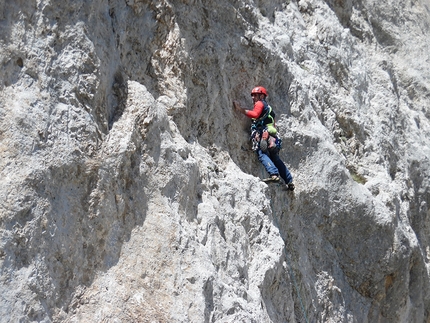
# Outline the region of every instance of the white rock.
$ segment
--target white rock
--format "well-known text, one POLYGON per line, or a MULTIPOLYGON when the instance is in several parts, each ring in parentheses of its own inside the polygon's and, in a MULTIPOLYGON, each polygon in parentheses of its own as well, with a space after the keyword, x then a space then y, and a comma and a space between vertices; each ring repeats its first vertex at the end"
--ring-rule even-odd
POLYGON ((219 1, 202 4, 189 0, 178 2, 129 0, 55 3, 43 0, 34 3, 22 0, 0 3, 0 89, 0 262, 0 314, 4 322, 423 322, 429 319, 430 190, 429 33, 429 0, 410 2, 395 1, 330 2, 318 0, 293 2, 265 1, 254 3, 219 1), (249 92, 254 85, 263 85, 269 90, 269 103, 274 107, 283 144, 281 155, 295 178, 296 190, 292 194, 260 182, 265 173, 248 144, 249 120, 233 112, 232 100, 239 100, 242 106, 252 107, 249 92))

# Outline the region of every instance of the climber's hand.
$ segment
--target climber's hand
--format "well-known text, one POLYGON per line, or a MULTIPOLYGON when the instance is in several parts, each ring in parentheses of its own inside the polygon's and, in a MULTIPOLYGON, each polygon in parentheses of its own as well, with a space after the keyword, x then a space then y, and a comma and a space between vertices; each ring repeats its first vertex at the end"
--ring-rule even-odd
POLYGON ((245 109, 244 109, 241 107, 240 106, 238 102, 239 101, 233 101, 234 108, 238 111, 243 114, 245 114, 245 109))

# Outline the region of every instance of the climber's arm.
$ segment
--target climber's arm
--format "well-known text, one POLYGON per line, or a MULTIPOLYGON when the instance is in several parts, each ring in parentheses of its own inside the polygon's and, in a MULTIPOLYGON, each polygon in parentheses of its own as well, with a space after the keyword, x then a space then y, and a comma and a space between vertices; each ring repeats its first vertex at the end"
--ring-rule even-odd
POLYGON ((238 102, 239 101, 233 101, 233 104, 236 110, 250 118, 258 118, 261 114, 264 108, 264 106, 262 102, 260 101, 255 104, 253 110, 247 110, 244 108, 242 108, 238 102))
POLYGON ((255 103, 253 110, 247 110, 245 111, 245 115, 249 117, 249 118, 258 119, 261 115, 263 111, 264 107, 264 106, 263 102, 259 101, 255 103))

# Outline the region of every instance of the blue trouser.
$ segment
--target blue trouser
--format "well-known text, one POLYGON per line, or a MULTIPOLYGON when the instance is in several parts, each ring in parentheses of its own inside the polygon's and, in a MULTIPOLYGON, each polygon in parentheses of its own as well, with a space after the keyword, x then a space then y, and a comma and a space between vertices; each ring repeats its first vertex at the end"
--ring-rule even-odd
POLYGON ((265 153, 260 149, 257 150, 258 157, 260 162, 262 163, 269 175, 279 175, 285 182, 287 184, 291 183, 293 180, 292 176, 288 169, 280 158, 278 153, 278 149, 270 149, 265 153))

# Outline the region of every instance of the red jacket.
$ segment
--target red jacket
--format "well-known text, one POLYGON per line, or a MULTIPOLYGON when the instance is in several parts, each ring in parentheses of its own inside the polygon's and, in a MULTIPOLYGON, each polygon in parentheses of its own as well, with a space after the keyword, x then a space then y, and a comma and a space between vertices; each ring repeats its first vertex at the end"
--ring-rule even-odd
POLYGON ((253 110, 246 110, 246 116, 247 116, 251 118, 258 119, 261 115, 263 111, 264 107, 264 105, 262 101, 260 100, 261 101, 257 101, 254 105, 253 110))

